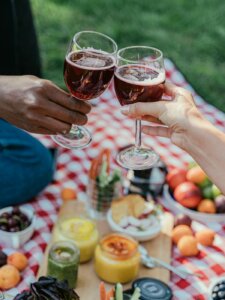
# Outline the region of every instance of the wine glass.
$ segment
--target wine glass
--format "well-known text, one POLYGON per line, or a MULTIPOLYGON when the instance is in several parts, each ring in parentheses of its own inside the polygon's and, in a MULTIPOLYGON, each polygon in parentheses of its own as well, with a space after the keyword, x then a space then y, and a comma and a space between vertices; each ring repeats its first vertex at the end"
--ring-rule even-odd
MULTIPOLYGON (((90 31, 81 31, 74 35, 67 51, 64 63, 64 79, 67 87, 70 92, 71 96, 84 101, 98 97, 106 90, 112 78, 114 73, 117 49, 117 44, 108 36, 98 32, 90 31)), ((83 126, 72 125, 70 132, 65 134, 59 134, 52 136, 53 140, 60 145, 66 148, 72 149, 73 148, 84 148, 91 142, 92 138, 90 132, 83 126)))
MULTIPOLYGON (((133 46, 125 48, 118 51, 117 56, 117 64, 114 79, 114 84, 117 97, 121 105, 126 105, 138 102, 151 102, 159 100, 164 92, 165 72, 162 52, 156 48, 144 46, 133 46)), ((135 145, 125 149, 118 153, 117 158, 117 162, 122 166, 129 169, 138 170, 148 169, 158 161, 159 157, 151 148, 143 148, 141 145, 141 121, 136 119, 135 141, 135 145)))

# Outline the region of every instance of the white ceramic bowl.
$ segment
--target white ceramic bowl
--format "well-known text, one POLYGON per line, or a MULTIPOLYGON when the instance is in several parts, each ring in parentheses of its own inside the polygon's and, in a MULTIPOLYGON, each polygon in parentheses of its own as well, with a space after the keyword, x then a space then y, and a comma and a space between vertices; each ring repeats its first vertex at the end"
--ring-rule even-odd
POLYGON ((127 234, 132 237, 138 241, 147 241, 152 239, 156 237, 160 233, 161 229, 161 225, 160 221, 157 217, 153 216, 155 218, 154 223, 149 229, 144 231, 140 231, 136 232, 128 229, 125 229, 120 226, 113 220, 112 215, 111 209, 110 209, 107 214, 107 220, 110 227, 113 231, 119 232, 125 234, 127 234))
POLYGON ((193 210, 187 208, 182 205, 175 200, 170 193, 168 185, 164 185, 163 191, 162 204, 166 206, 169 209, 176 213, 181 213, 187 215, 192 219, 198 221, 206 223, 215 222, 224 222, 225 220, 225 214, 215 214, 203 213, 193 210))
MULTIPOLYGON (((13 232, 13 233, 0 230, 0 245, 3 246, 11 248, 18 249, 30 239, 34 232, 35 226, 35 217, 33 209, 31 208, 20 207, 21 212, 22 212, 27 215, 31 223, 27 228, 21 231, 17 232, 13 232)), ((13 207, 8 207, 0 210, 0 215, 3 213, 12 211, 13 207)))

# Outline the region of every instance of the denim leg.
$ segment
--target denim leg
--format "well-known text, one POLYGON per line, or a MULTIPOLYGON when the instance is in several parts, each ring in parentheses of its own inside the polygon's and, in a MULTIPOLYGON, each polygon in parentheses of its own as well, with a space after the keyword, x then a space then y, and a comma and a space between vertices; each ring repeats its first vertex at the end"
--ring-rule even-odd
POLYGON ((1 119, 0 120, 0 209, 6 206, 15 205, 31 200, 35 196, 52 180, 54 171, 54 166, 52 157, 49 150, 43 146, 40 142, 25 132, 13 126, 1 119))

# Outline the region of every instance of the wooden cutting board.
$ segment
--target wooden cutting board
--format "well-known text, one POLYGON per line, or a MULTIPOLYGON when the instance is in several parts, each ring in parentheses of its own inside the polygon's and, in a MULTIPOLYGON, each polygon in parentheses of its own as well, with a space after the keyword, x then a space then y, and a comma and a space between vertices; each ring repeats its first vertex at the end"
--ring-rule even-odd
MULTIPOLYGON (((169 264, 171 260, 171 233, 173 226, 173 216, 169 213, 166 212, 163 219, 162 230, 159 236, 152 240, 141 244, 148 249, 150 255, 157 258, 161 259, 169 264)), ((93 265, 93 261, 89 262, 84 264, 79 265, 79 272, 77 286, 76 290, 81 299, 82 300, 87 300, 91 299, 95 300, 99 300, 99 296, 98 287, 101 280, 96 276, 93 265)), ((151 277, 156 278, 168 283, 170 279, 170 272, 167 270, 159 268, 149 269, 141 266, 139 274, 139 278, 142 277, 151 277)), ((50 243, 45 252, 43 263, 42 263, 38 272, 37 279, 41 276, 46 275, 47 265, 47 261, 48 253, 51 243, 50 243)), ((101 235, 104 235, 110 232, 110 229, 108 225, 106 220, 102 220, 97 222, 97 226, 101 235)), ((64 205, 61 209, 59 215, 65 215, 67 211, 71 213, 71 202, 69 208, 64 205)), ((124 285, 124 289, 130 288, 131 284, 129 283, 124 285)), ((109 289, 112 285, 106 283, 106 287, 109 289)))

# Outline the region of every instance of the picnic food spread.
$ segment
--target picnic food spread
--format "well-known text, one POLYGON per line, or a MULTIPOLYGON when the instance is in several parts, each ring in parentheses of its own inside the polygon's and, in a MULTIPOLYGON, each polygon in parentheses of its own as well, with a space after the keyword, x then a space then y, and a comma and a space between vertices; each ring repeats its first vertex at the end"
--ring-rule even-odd
POLYGON ((54 231, 53 236, 53 241, 67 240, 71 240, 75 242, 78 247, 80 251, 80 262, 87 262, 93 257, 95 248, 98 242, 99 234, 94 222, 90 219, 84 218, 75 217, 60 220, 59 221, 54 231))
POLYGON ((47 271, 48 275, 56 278, 59 280, 67 280, 70 288, 75 288, 77 280, 79 263, 79 258, 80 254, 79 250, 75 244, 69 241, 61 241, 52 245, 52 246, 49 252, 48 261, 48 267, 47 271))
POLYGON ((140 263, 140 255, 138 251, 138 243, 133 239, 127 236, 120 234, 110 234, 101 239, 100 244, 96 247, 95 254, 95 270, 98 276, 102 279, 108 282, 113 283, 121 282, 122 283, 128 282, 134 279, 138 274, 140 263))

